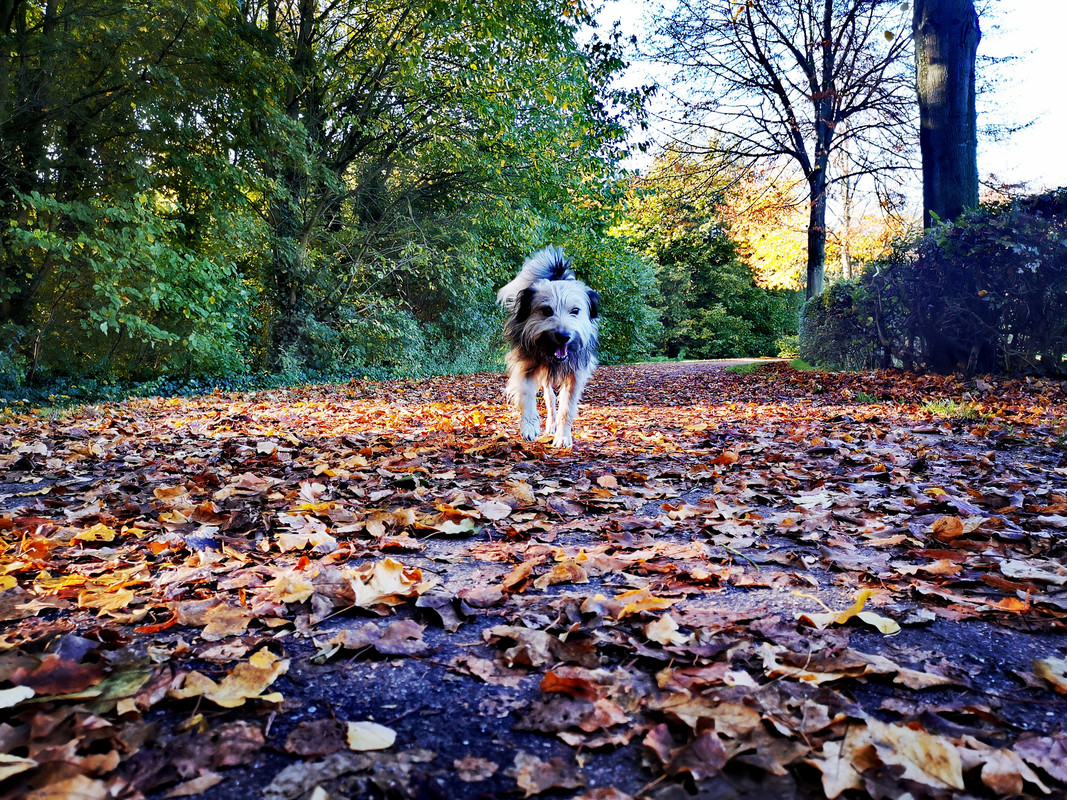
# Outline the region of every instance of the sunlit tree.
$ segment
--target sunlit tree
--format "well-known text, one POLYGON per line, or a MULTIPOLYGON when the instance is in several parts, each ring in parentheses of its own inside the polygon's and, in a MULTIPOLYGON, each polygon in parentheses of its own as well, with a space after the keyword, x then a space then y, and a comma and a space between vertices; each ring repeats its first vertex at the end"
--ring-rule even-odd
POLYGON ((683 85, 679 91, 691 142, 712 141, 724 152, 741 161, 791 159, 806 182, 808 202, 806 288, 809 297, 821 292, 826 261, 827 213, 833 152, 847 144, 855 163, 852 175, 899 169, 905 165, 908 146, 914 135, 914 96, 907 53, 910 26, 907 12, 898 0, 747 0, 680 0, 658 25, 657 57, 678 69, 683 85))

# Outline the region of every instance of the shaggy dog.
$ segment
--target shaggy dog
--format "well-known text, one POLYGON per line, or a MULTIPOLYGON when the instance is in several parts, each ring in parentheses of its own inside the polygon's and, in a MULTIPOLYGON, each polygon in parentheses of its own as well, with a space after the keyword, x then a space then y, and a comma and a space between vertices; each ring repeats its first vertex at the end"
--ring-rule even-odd
POLYGON ((542 391, 547 411, 546 433, 553 433, 553 447, 570 447, 573 443, 571 430, 581 395, 597 364, 599 294, 577 280, 561 248, 547 247, 529 257, 517 276, 497 293, 498 300, 511 314, 505 326, 505 334, 511 347, 506 359, 509 376, 507 394, 511 404, 520 411, 520 433, 525 440, 534 441, 541 431, 536 392, 542 391), (559 391, 558 408, 554 391, 557 387, 559 391))

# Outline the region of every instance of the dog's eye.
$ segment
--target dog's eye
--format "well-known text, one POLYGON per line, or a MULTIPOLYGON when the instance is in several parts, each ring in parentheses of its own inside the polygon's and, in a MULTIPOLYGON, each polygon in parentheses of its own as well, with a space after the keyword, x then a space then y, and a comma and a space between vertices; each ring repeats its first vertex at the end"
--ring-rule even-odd
POLYGON ((574 316, 576 316, 580 313, 580 309, 577 307, 575 307, 570 310, 570 314, 574 316))
POLYGON ((540 307, 540 311, 545 317, 552 316, 553 312, 552 308, 547 305, 540 307))

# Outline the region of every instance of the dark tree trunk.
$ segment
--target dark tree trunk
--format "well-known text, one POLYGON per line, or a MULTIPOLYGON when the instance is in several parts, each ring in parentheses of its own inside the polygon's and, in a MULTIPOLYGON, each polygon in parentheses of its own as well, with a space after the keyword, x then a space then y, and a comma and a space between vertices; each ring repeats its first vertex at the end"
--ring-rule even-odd
POLYGON ((923 168, 924 227, 931 227, 935 217, 941 220, 954 220, 965 209, 978 204, 978 179, 976 155, 977 135, 975 96, 975 59, 980 36, 978 17, 972 0, 917 0, 914 6, 913 29, 915 39, 917 92, 920 115, 920 144, 923 168))
POLYGON ((806 295, 807 299, 820 295, 823 290, 826 250, 826 212, 827 204, 825 180, 811 182, 810 213, 808 231, 807 266, 806 295))

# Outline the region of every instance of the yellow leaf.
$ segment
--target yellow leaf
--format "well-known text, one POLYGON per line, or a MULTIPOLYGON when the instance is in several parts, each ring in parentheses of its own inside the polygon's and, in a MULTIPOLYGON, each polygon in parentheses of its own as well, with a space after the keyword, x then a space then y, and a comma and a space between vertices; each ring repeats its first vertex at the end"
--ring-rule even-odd
POLYGON ((78 595, 77 603, 80 608, 90 608, 99 610, 99 615, 126 608, 135 598, 135 594, 127 589, 120 589, 116 591, 103 591, 85 590, 78 595))
POLYGON ((796 615, 798 619, 807 621, 820 630, 834 624, 840 625, 844 624, 854 617, 886 634, 899 633, 900 627, 895 621, 875 613, 862 611, 866 602, 873 593, 871 589, 863 589, 857 595, 854 604, 843 612, 810 613, 800 612, 796 615))
POLYGON ((899 624, 890 618, 868 611, 863 611, 856 614, 856 618, 886 635, 891 635, 899 632, 901 629, 899 624))
POLYGON ((373 722, 365 721, 363 722, 349 722, 347 728, 347 742, 350 749, 354 751, 367 751, 387 749, 394 744, 397 732, 387 727, 373 722))
POLYGON ((267 589, 274 600, 283 603, 299 603, 308 600, 315 593, 315 587, 305 574, 294 570, 284 570, 277 573, 275 578, 267 584, 267 589))
POLYGON ((168 695, 178 699, 185 699, 193 697, 203 697, 224 708, 240 707, 247 699, 257 699, 269 702, 279 702, 283 699, 279 693, 262 694, 263 690, 288 670, 289 660, 277 657, 265 647, 252 655, 248 662, 240 664, 219 682, 194 671, 187 674, 181 688, 171 688, 168 695))
POLYGON ((626 603, 619 612, 616 618, 621 619, 630 615, 641 613, 645 611, 665 609, 673 605, 677 601, 653 596, 648 589, 640 589, 622 593, 614 599, 618 602, 626 603))
POLYGON ((108 542, 114 540, 118 533, 112 528, 102 523, 98 523, 90 528, 81 531, 71 538, 74 540, 87 541, 103 541, 108 542))

